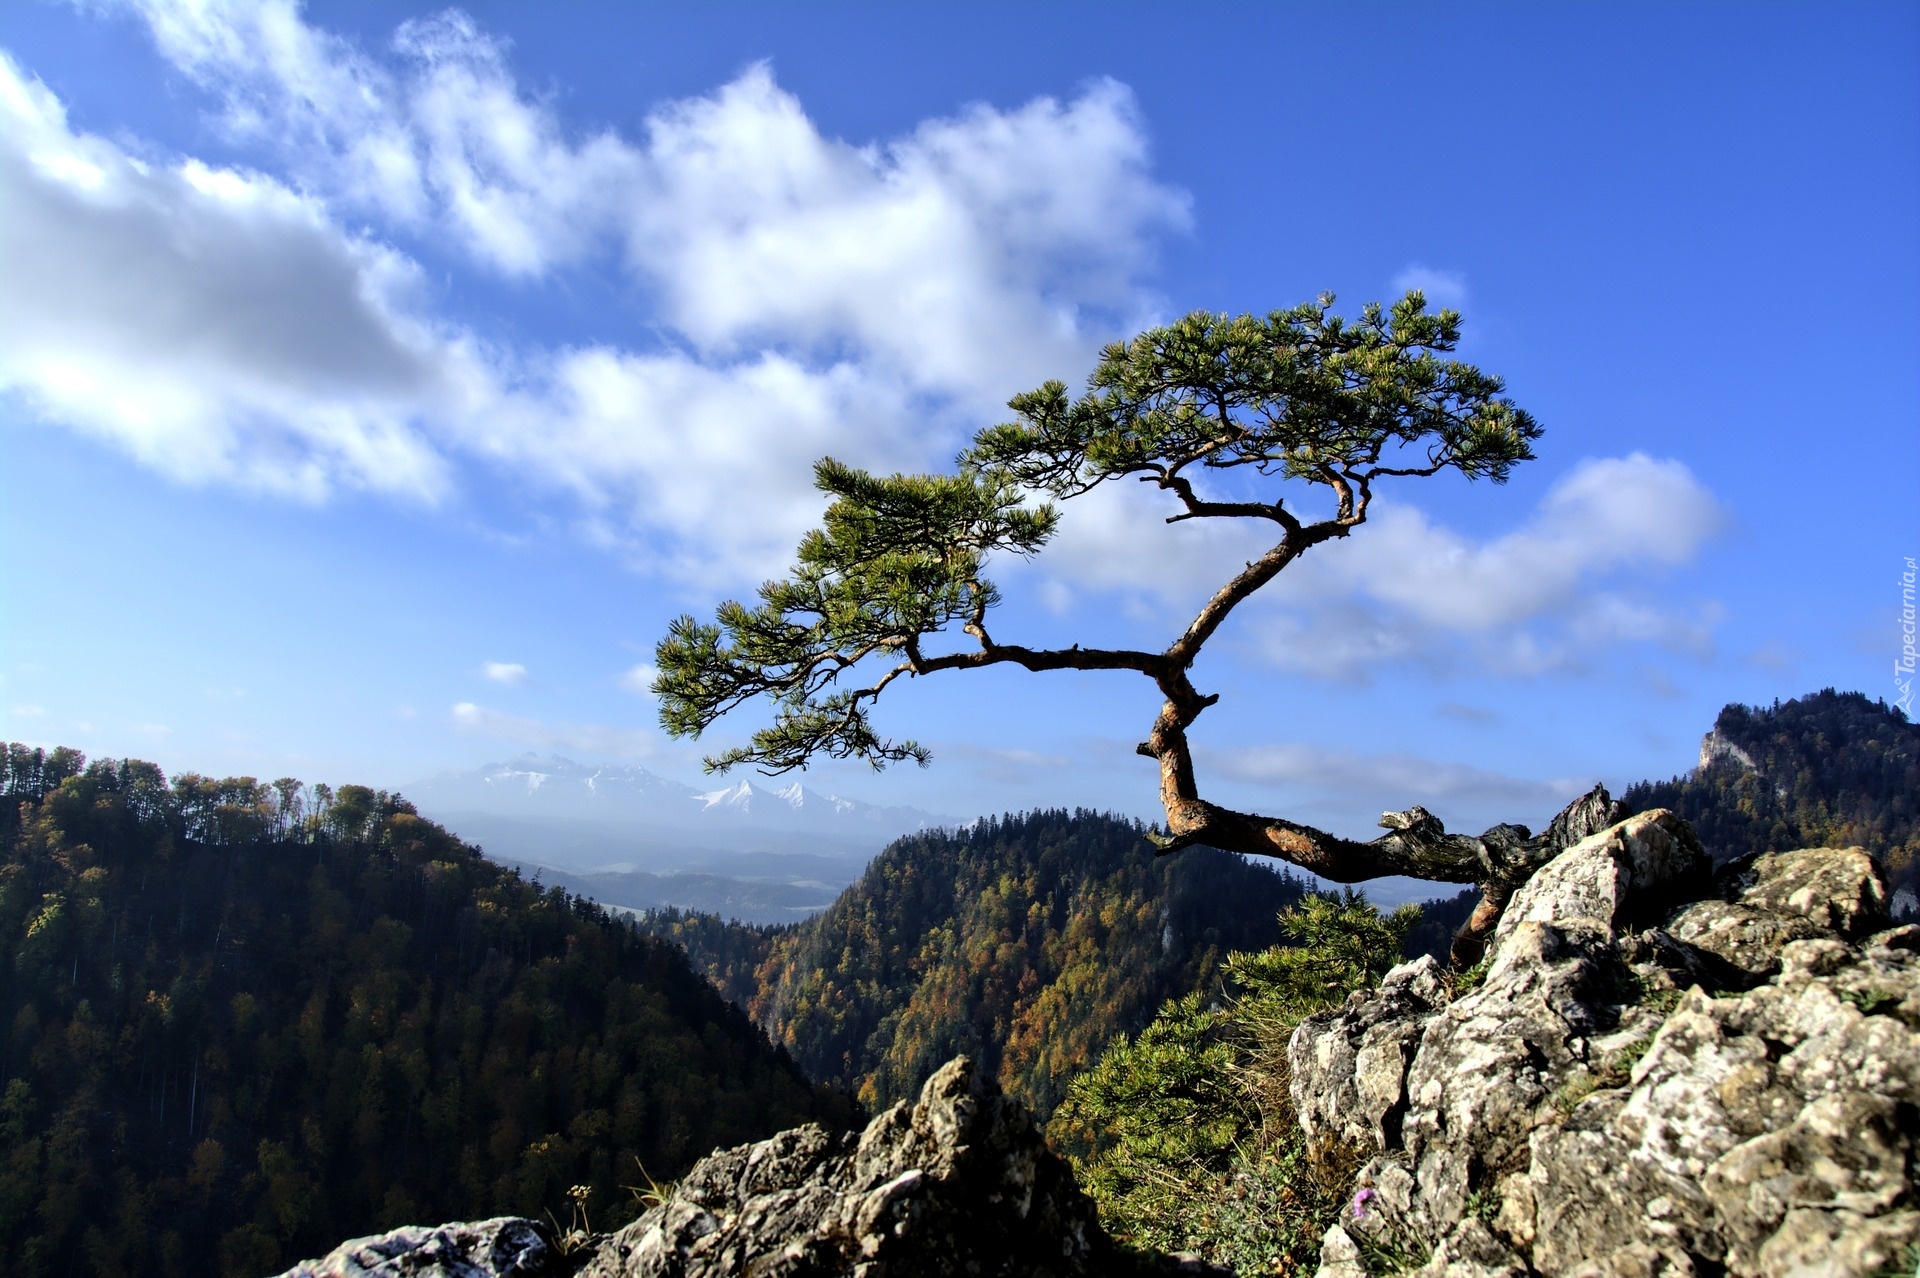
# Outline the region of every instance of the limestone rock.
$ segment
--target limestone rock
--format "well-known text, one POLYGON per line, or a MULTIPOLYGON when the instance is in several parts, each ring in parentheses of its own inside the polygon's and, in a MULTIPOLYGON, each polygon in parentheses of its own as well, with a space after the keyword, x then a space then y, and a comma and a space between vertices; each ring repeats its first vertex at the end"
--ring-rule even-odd
POLYGON ((1717 896, 1688 905, 1673 916, 1667 928, 1674 937, 1722 962, 1722 983, 1751 985, 1778 972, 1781 952, 1793 941, 1829 936, 1852 939, 1885 921, 1887 906, 1885 890, 1869 858, 1861 850, 1819 848, 1742 858, 1728 865, 1717 878, 1717 896))
POLYGON ((1483 983, 1448 1002, 1434 996, 1411 964, 1395 970, 1377 990, 1304 1024, 1290 1046, 1295 1104, 1309 1133, 1373 1152, 1356 1181, 1356 1211, 1323 1239, 1321 1278, 1345 1278, 1386 1261, 1425 1278, 1622 1278, 1658 1275, 1866 1275, 1912 1267, 1920 1245, 1920 1207, 1912 1182, 1920 1114, 1920 927, 1885 928, 1885 885, 1859 850, 1809 849, 1736 861, 1711 882, 1697 841, 1671 813, 1644 813, 1565 850, 1515 893, 1494 933, 1483 983))
POLYGON ((1128 1264, 1110 1245, 1062 1160, 1048 1151, 1021 1105, 976 1084, 971 1063, 961 1057, 930 1077, 917 1104, 900 1103, 874 1119, 859 1137, 832 1137, 817 1127, 798 1128, 763 1142, 717 1153, 698 1163, 666 1200, 602 1243, 580 1278, 694 1278, 855 1275, 865 1278, 943 1278, 947 1275, 1066 1275, 1125 1273, 1128 1264))
POLYGON ((1299 1118, 1310 1139, 1333 1138, 1364 1149, 1379 1150, 1399 1143, 1401 1116, 1405 1108, 1405 1074, 1428 1018, 1446 999, 1434 959, 1424 956, 1391 970, 1375 995, 1352 995, 1346 1007, 1307 1018, 1290 1040, 1291 1092, 1299 1118))
POLYGON ((475 1222, 450 1224, 434 1228, 413 1226, 344 1243, 325 1257, 296 1265, 278 1278, 560 1278, 572 1269, 534 1222, 512 1216, 475 1222))
POLYGON ((1863 849, 1819 848, 1768 854, 1730 864, 1726 871, 1741 903, 1751 908, 1804 917, 1821 929, 1851 940, 1887 916, 1886 887, 1863 849))

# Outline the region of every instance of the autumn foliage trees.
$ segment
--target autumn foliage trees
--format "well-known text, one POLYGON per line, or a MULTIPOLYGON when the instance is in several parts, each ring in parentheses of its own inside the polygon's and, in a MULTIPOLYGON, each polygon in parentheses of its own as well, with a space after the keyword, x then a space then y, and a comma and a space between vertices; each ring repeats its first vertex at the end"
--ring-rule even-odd
POLYGON ((984 819, 960 830, 923 832, 896 840, 824 914, 789 927, 752 928, 703 916, 661 912, 645 926, 686 945, 691 957, 816 1079, 853 1090, 870 1107, 912 1096, 933 1068, 965 1052, 1044 1117, 1113 1038, 1144 1025, 1164 1000, 1213 983, 1218 965, 1229 950, 1263 948, 1280 938, 1277 913, 1306 895, 1304 880, 1207 848, 1176 859, 1157 858, 1139 823, 1095 812, 1054 810, 984 819))

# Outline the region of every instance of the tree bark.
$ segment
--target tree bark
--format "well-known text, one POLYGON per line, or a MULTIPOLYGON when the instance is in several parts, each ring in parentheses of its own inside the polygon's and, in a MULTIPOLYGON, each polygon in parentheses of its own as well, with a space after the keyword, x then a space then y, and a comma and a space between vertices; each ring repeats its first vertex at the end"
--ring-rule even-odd
POLYGON ((1276 857, 1333 882, 1354 883, 1391 875, 1479 885, 1483 898, 1454 941, 1450 961, 1457 967, 1471 967, 1484 953, 1485 944, 1513 892, 1558 853, 1622 819, 1622 808, 1600 784, 1571 803, 1537 836, 1524 825, 1502 823, 1476 836, 1448 833, 1439 819, 1420 806, 1383 814, 1379 824, 1389 832, 1368 842, 1351 840, 1287 819, 1239 812, 1199 798, 1185 727, 1211 700, 1193 695, 1190 686, 1172 689, 1150 736, 1138 752, 1158 759, 1161 772, 1160 790, 1168 828, 1167 836, 1150 836, 1163 855, 1201 844, 1244 854, 1276 857))

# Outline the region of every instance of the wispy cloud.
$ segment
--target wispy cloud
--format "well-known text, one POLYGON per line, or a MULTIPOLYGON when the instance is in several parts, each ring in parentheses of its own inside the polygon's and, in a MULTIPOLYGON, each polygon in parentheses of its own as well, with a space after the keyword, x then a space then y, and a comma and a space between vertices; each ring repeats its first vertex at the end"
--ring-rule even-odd
POLYGON ((485 678, 494 682, 509 685, 517 685, 525 682, 528 676, 527 667, 522 663, 489 661, 483 664, 482 671, 485 678))
MULTIPOLYGON (((1479 669, 1520 677, 1579 666, 1589 654, 1611 645, 1645 643, 1701 655, 1711 650, 1720 610, 1709 601, 1680 606, 1646 589, 1651 573, 1690 563, 1726 522, 1723 506, 1683 463, 1635 453, 1623 458, 1586 458, 1568 471, 1515 530, 1482 540, 1439 524, 1415 507, 1382 497, 1365 526, 1297 561, 1243 609, 1242 643, 1263 661, 1328 680, 1364 681, 1385 667, 1415 663, 1436 671, 1479 669)), ((1167 526, 1167 500, 1143 486, 1112 485, 1066 504, 1059 540, 1029 568, 1015 570, 1037 578, 1057 608, 1110 607, 1114 595, 1170 616, 1194 607, 1272 541, 1253 521, 1190 521, 1167 526)))
POLYGON ((935 751, 939 757, 963 760, 971 764, 975 773, 983 779, 1001 784, 1031 784, 1039 773, 1056 771, 1074 766, 1076 761, 1068 756, 1015 747, 991 747, 962 742, 941 744, 935 751))
POLYGON ((1453 722, 1479 727, 1493 726, 1501 722, 1501 716, 1491 709, 1452 701, 1444 701, 1437 706, 1435 711, 1438 716, 1453 722))
POLYGON ((504 713, 469 702, 459 702, 451 708, 452 723, 462 731, 511 743, 527 750, 566 750, 579 753, 623 757, 643 757, 658 753, 661 746, 656 733, 598 724, 551 723, 504 713))
POLYGON ((1465 276, 1460 272, 1437 269, 1416 263, 1408 266, 1395 276, 1392 282, 1392 291, 1396 297, 1416 289, 1424 293, 1431 307, 1458 309, 1464 306, 1470 297, 1465 276))
POLYGON ((1747 662, 1763 670, 1779 672, 1795 669, 1804 661, 1805 654, 1797 648, 1777 639, 1770 639, 1763 642, 1744 657, 1747 662))
POLYGON ((1301 744, 1275 744, 1202 752, 1207 766, 1242 780, 1302 784, 1340 795, 1403 795, 1407 804, 1449 797, 1522 803, 1565 802, 1581 794, 1590 783, 1575 779, 1541 781, 1516 777, 1464 764, 1449 763, 1400 754, 1357 754, 1301 744))
POLYGON ((633 666, 621 674, 618 680, 620 686, 626 690, 647 697, 652 697, 652 684, 659 676, 659 668, 649 663, 641 663, 633 666))

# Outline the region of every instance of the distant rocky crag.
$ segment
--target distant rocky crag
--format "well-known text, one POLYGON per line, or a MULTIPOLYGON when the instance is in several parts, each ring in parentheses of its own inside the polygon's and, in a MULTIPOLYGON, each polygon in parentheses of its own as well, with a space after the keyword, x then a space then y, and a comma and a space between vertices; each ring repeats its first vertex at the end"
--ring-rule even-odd
MULTIPOLYGON (((1289 1049, 1292 1098, 1311 1141, 1360 1155, 1349 1202, 1323 1239, 1319 1278, 1396 1274, 1433 1278, 1874 1275, 1914 1272, 1920 1241, 1913 1177, 1920 1113, 1920 926, 1889 927, 1884 878, 1860 849, 1816 848, 1746 857, 1716 869, 1684 820, 1653 810, 1614 825, 1564 851, 1512 897, 1480 969, 1448 975, 1428 956, 1395 968, 1378 987, 1302 1024, 1289 1049)), ((290 1272, 290 1278, 403 1274, 474 1278, 705 1278, 709 1275, 1067 1275, 1123 1273, 1149 1262, 1121 1254, 1021 1108, 976 1080, 964 1059, 938 1070, 915 1103, 895 1105, 855 1138, 806 1127, 706 1158, 662 1201, 615 1235, 577 1240, 568 1255, 530 1221, 501 1220, 364 1239, 290 1272)))

